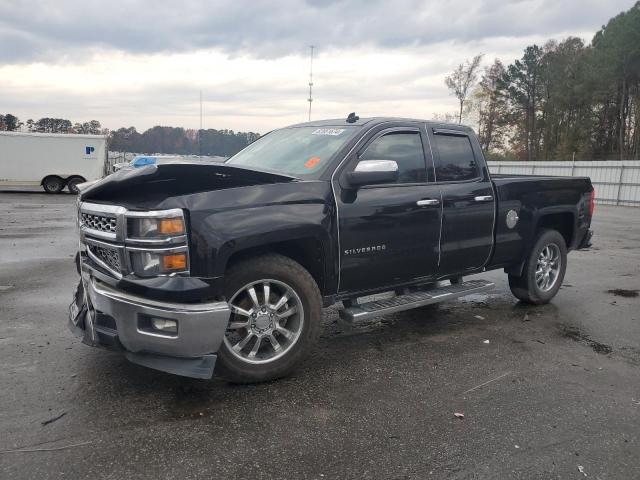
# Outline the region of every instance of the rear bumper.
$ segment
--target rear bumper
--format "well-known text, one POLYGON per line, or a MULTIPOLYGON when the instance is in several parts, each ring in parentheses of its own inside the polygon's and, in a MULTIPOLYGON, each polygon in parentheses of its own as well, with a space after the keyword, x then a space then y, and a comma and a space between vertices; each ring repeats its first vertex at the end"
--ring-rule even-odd
POLYGON ((82 272, 82 280, 88 305, 88 316, 94 315, 90 320, 71 324, 72 330, 84 337, 84 342, 93 345, 125 350, 126 356, 130 361, 152 368, 180 375, 198 378, 212 378, 217 351, 223 341, 230 314, 227 302, 197 303, 171 303, 149 299, 116 289, 102 282, 92 275, 90 269, 83 265, 82 272), (178 322, 177 334, 172 334, 148 330, 149 318, 160 318, 178 322))

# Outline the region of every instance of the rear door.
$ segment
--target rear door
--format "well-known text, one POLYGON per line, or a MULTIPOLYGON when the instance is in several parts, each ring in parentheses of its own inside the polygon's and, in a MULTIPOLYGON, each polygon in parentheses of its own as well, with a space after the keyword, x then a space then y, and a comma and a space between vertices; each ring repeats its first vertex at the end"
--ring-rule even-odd
POLYGON ((487 263, 492 249, 495 203, 493 187, 476 139, 465 130, 432 128, 429 133, 433 139, 435 162, 435 176, 442 193, 443 205, 442 231, 441 235, 439 272, 441 276, 462 273, 466 271, 479 269, 487 263))

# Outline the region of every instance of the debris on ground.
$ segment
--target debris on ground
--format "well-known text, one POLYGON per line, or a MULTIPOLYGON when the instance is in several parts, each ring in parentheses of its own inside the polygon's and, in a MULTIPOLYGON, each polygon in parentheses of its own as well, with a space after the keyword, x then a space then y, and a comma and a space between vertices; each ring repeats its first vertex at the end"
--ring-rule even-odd
POLYGON ((587 476, 587 475, 584 470, 584 467, 580 465, 578 467, 579 472, 583 474, 586 478, 587 476))
POLYGON ((485 344, 489 344, 490 342, 491 341, 487 339, 482 342, 485 344))
POLYGON ((91 444, 94 441, 86 441, 79 443, 61 446, 60 447, 40 448, 25 448, 6 450, 0 450, 0 454, 15 453, 45 452, 57 451, 62 450, 74 448, 91 444))
POLYGON ((522 321, 528 321, 530 320, 529 317, 528 313, 525 313, 525 314, 522 321))
POLYGON ((66 415, 67 413, 66 411, 54 417, 47 420, 41 422, 41 425, 45 426, 54 422, 60 419, 66 415))
POLYGON ((464 419, 464 413, 456 412, 454 412, 454 416, 457 418, 462 419, 464 419))
POLYGON ((484 320, 486 318, 480 315, 474 315, 475 318, 480 320, 484 320))
POLYGON ((467 390, 462 393, 463 395, 470 392, 475 390, 488 384, 503 378, 510 374, 512 372, 507 372, 497 377, 487 381, 481 384, 471 388, 467 390))
POLYGON ((634 298, 639 296, 639 290, 635 289, 631 290, 632 289, 611 289, 606 292, 617 296, 630 298, 634 298))

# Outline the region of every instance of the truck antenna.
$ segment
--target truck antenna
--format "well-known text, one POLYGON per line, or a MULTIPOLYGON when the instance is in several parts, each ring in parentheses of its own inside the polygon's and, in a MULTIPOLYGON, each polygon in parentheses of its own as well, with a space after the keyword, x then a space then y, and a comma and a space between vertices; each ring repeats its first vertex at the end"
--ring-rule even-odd
POLYGON ((313 75, 313 55, 315 47, 314 45, 310 45, 310 62, 309 85, 309 99, 308 97, 309 106, 308 119, 310 122, 311 118, 311 110, 313 98, 312 100, 313 75))

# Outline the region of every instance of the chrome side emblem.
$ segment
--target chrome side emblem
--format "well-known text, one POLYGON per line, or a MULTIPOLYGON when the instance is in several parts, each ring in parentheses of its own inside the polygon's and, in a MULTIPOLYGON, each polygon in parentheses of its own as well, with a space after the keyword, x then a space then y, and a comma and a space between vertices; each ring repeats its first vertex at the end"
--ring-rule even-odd
POLYGON ((345 256, 350 255, 366 253, 372 253, 384 251, 386 250, 386 243, 381 245, 375 245, 364 247, 348 249, 344 249, 343 253, 345 256))
POLYGON ((513 229, 516 225, 519 220, 519 218, 518 213, 514 210, 512 209, 507 212, 506 217, 506 224, 509 229, 513 229))

